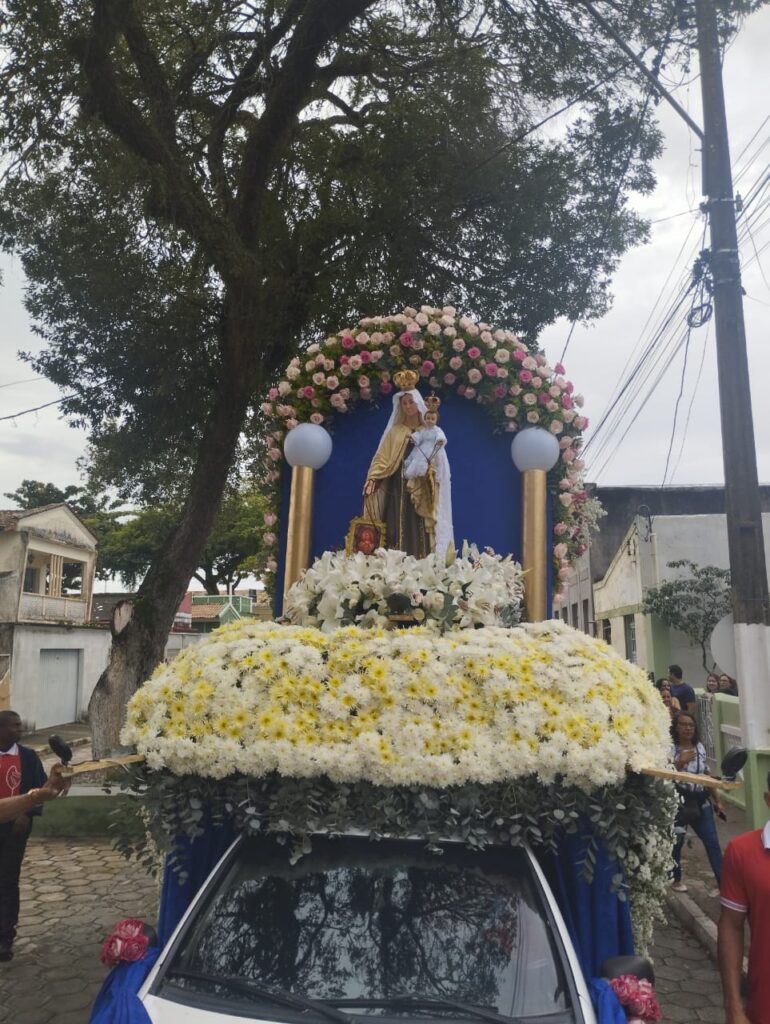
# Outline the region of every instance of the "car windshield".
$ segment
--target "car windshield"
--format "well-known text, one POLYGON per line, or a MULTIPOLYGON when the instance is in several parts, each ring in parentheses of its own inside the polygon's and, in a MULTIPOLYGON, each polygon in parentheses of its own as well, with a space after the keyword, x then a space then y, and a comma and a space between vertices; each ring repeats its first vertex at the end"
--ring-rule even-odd
MULTIPOLYGON (((519 850, 490 849, 474 853, 460 843, 445 843, 439 853, 428 849, 423 841, 372 841, 364 838, 313 836, 311 851, 291 866, 287 847, 268 837, 242 841, 230 866, 192 920, 167 968, 166 980, 189 991, 222 978, 215 992, 227 992, 227 979, 239 979, 233 999, 244 999, 242 981, 254 983, 257 1001, 266 988, 336 1005, 347 1014, 417 1015, 417 996, 431 1015, 469 1016, 467 1012, 452 1012, 451 1002, 486 1008, 510 1017, 533 1017, 569 1010, 570 999, 561 963, 527 857, 519 850)), ((266 1006, 264 1016, 283 1015, 266 1006)))

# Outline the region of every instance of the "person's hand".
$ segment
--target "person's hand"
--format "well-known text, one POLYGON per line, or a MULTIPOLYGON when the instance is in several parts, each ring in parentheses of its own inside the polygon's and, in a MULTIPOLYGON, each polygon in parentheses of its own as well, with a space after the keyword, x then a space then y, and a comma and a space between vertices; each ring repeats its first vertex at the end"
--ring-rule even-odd
POLYGON ((363 495, 367 497, 374 493, 377 485, 377 481, 372 479, 367 480, 363 490, 363 495))
POLYGON ((724 818, 726 813, 723 803, 720 796, 717 792, 714 792, 712 796, 712 805, 714 810, 717 815, 724 818))
POLYGON ((692 759, 692 752, 688 752, 682 753, 675 759, 675 766, 678 771, 683 771, 692 759))
POLYGON ((72 781, 63 777, 63 767, 60 763, 56 763, 51 768, 47 782, 40 790, 41 794, 45 794, 45 799, 52 799, 62 794, 68 792, 72 781))

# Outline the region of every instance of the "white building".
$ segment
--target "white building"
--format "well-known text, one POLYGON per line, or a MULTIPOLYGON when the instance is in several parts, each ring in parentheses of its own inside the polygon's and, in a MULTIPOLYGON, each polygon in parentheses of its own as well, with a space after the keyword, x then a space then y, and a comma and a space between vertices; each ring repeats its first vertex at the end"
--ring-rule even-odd
MULTIPOLYGON (((700 648, 678 631, 669 629, 656 617, 643 613, 644 591, 680 574, 681 570, 670 569, 667 563, 685 559, 702 566, 710 565, 727 569, 729 564, 723 487, 621 488, 596 488, 594 492, 608 510, 589 552, 578 561, 566 588, 566 594, 554 613, 571 624, 606 640, 620 653, 658 678, 667 674, 668 665, 675 662, 683 667, 685 680, 702 686, 705 676, 700 648)), ((770 555, 770 486, 760 487, 766 556, 770 555)))
POLYGON ((96 562, 96 539, 65 503, 35 509, 0 511, 0 708, 11 707, 19 713, 28 730, 75 721, 85 713, 94 686, 107 663, 111 632, 102 626, 90 627, 92 589, 96 562))

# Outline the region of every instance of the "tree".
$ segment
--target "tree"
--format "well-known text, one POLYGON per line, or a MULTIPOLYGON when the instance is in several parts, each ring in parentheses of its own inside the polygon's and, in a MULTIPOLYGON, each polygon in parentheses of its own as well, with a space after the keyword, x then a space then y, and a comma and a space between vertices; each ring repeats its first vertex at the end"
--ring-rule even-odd
POLYGON ((685 559, 668 562, 668 568, 682 570, 687 574, 665 582, 645 592, 643 609, 646 613, 657 615, 666 626, 680 630, 701 649, 703 669, 709 672, 714 666, 707 663, 707 644, 710 636, 718 622, 731 611, 730 582, 730 571, 712 566, 702 566, 685 559))
MULTIPOLYGON (((68 392, 63 412, 90 431, 94 472, 126 494, 180 500, 181 514, 144 576, 132 614, 116 626, 110 662, 90 703, 96 752, 105 751, 116 739, 126 699, 159 661, 174 612, 198 564, 260 393, 302 339, 326 326, 430 296, 520 328, 533 344, 538 330, 557 316, 593 316, 607 307, 609 276, 621 252, 644 237, 644 226, 626 207, 627 192, 652 188, 649 164, 659 145, 646 100, 631 93, 624 59, 599 36, 581 5, 517 0, 266 0, 248 5, 236 0, 37 0, 4 0, 0 36, 4 54, 0 142, 7 164, 0 202, 0 233, 4 246, 19 253, 30 282, 28 305, 48 346, 33 363, 68 392), (536 125, 559 104, 573 108, 560 134, 537 134, 536 125)), ((624 36, 661 51, 674 23, 674 0, 643 5, 621 0, 611 14, 624 36)))
MULTIPOLYGON (((265 570, 263 553, 264 515, 267 509, 264 497, 258 492, 229 488, 222 503, 193 577, 202 585, 208 594, 216 595, 224 588, 232 593, 248 574, 260 575, 265 570)), ((136 586, 157 556, 167 536, 173 532, 181 512, 181 507, 167 504, 137 510, 111 533, 100 552, 100 558, 106 572, 120 575, 129 587, 136 586)))

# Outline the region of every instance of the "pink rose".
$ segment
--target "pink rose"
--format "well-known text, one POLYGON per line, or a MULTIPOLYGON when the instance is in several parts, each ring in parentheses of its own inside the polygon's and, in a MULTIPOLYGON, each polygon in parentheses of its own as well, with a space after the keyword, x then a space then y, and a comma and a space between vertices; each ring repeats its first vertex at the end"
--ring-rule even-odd
POLYGON ((504 412, 505 416, 512 419, 517 417, 517 409, 515 405, 511 404, 507 404, 504 408, 504 412))
POLYGON ((485 365, 484 370, 485 374, 490 377, 497 378, 497 374, 498 368, 496 363, 489 362, 485 365))
MULTIPOLYGON (((380 350, 375 350, 368 353, 372 362, 378 362, 382 357, 384 353, 380 350)), ((361 353, 363 359, 364 353, 361 353)))
POLYGON ((266 545, 271 546, 276 543, 276 537, 275 533, 271 532, 267 532, 263 534, 263 541, 266 545))
POLYGON ((369 334, 363 331, 357 335, 355 339, 360 346, 362 346, 368 343, 370 339, 369 334))
POLYGON ((355 355, 350 357, 349 366, 352 370, 356 371, 360 369, 362 365, 362 360, 360 355, 355 355))
POLYGON ((562 406, 566 409, 571 409, 573 404, 571 396, 568 394, 563 394, 561 400, 562 406))
POLYGON ((413 366, 419 365, 421 361, 419 357, 415 353, 408 358, 409 364, 413 366))
POLYGON ((462 359, 458 356, 453 356, 449 361, 450 367, 454 370, 460 370, 463 364, 462 359))
POLYGON ((567 544, 563 543, 559 543, 554 546, 553 551, 554 557, 560 559, 565 558, 568 552, 567 544))
POLYGON ((473 346, 468 349, 468 357, 471 359, 477 359, 481 353, 480 349, 476 346, 473 346))
POLYGON ((434 321, 433 321, 428 324, 426 329, 429 334, 434 337, 440 334, 442 329, 440 324, 434 321))
POLYGON ((333 408, 340 409, 345 404, 345 400, 340 393, 332 395, 330 401, 333 408))
POLYGON ((526 351, 522 349, 516 349, 513 353, 514 360, 521 362, 526 358, 526 351))
POLYGON ((350 356, 346 355, 342 355, 340 358, 340 365, 343 366, 349 365, 348 364, 350 360, 350 356))
POLYGON ((368 350, 364 350, 360 352, 359 357, 362 363, 366 364, 370 363, 372 358, 371 354, 368 350))
POLYGON ((321 425, 323 422, 323 417, 320 413, 314 412, 309 417, 311 423, 318 425, 321 425))
POLYGON ((326 378, 326 387, 330 390, 335 390, 339 385, 339 379, 335 376, 330 376, 326 378))
POLYGON ((508 369, 504 367, 498 367, 497 372, 497 379, 507 379, 508 375, 508 369))
POLYGON ((471 387, 466 387, 464 393, 464 397, 467 399, 472 399, 475 397, 476 393, 475 389, 471 387))
POLYGON ((111 967, 115 966, 120 960, 123 947, 123 940, 117 937, 114 934, 107 937, 102 946, 100 957, 101 962, 106 966, 111 967))
POLYGON ((465 349, 466 345, 464 339, 460 338, 456 338, 452 343, 452 347, 455 352, 461 352, 465 349))
POLYGON ((271 527, 276 523, 277 519, 276 513, 268 512, 263 515, 263 520, 266 526, 271 527))
POLYGON ((455 374, 451 373, 446 373, 444 376, 444 383, 450 386, 455 383, 456 379, 455 374))
POLYGON ((573 499, 572 495, 568 493, 563 494, 559 495, 559 500, 564 508, 568 508, 573 504, 573 499))
POLYGON ((586 417, 582 416, 576 416, 573 422, 577 430, 583 430, 588 427, 589 421, 586 417))
POLYGON ((543 392, 538 396, 538 400, 540 404, 545 406, 550 402, 550 398, 547 392, 543 392))
POLYGON ((325 374, 322 372, 318 372, 313 375, 312 379, 314 383, 319 386, 324 382, 325 378, 325 374))
POLYGON ((442 352, 439 350, 434 350, 431 354, 431 358, 437 363, 442 357, 442 352))
POLYGON ((268 396, 271 401, 275 401, 279 396, 280 393, 278 389, 273 387, 268 390, 268 396))
POLYGON ((501 399, 506 396, 507 390, 505 386, 499 385, 495 387, 494 392, 496 398, 501 399))
POLYGON ((402 346, 407 347, 412 347, 413 343, 413 337, 411 333, 407 332, 403 332, 399 338, 402 346))
POLYGON ((424 376, 429 376, 431 372, 435 369, 435 364, 430 360, 424 360, 421 367, 421 374, 424 376))
POLYGON ((300 396, 310 400, 314 397, 315 391, 313 387, 308 385, 299 389, 300 396))
POLYGON ((544 383, 542 378, 535 373, 532 378, 532 386, 537 389, 540 389, 544 383))
POLYGON ((523 370, 518 374, 519 381, 523 384, 529 384, 532 380, 532 373, 527 370, 523 370))
POLYGON ((482 375, 480 371, 476 368, 472 368, 468 373, 468 379, 472 384, 476 384, 482 379, 482 375))
POLYGON ((370 378, 364 375, 360 375, 358 378, 358 384, 360 388, 368 388, 370 385, 370 378))
POLYGON ((467 389, 467 385, 461 384, 457 387, 457 392, 459 396, 464 396, 467 389))
POLYGON ((552 434, 556 435, 560 434, 563 430, 563 425, 559 420, 554 420, 550 425, 549 429, 552 434))
POLYGON ((380 391, 384 394, 389 394, 392 390, 392 384, 390 381, 382 380, 379 385, 380 391))
POLYGON ((345 364, 340 366, 340 373, 345 377, 349 376, 352 372, 350 364, 345 364))
POLYGON ((537 396, 531 393, 526 393, 523 397, 523 402, 527 405, 532 406, 536 405, 537 401, 537 396))
POLYGON ((564 367, 560 362, 555 364, 554 370, 556 374, 562 375, 566 372, 564 367))
POLYGON ((276 448, 268 448, 267 454, 270 459, 275 462, 279 461, 282 457, 282 454, 280 450, 276 448))
POLYGON ((278 385, 278 391, 281 396, 285 396, 291 393, 292 388, 290 383, 287 381, 280 381, 278 385))
POLYGON ((277 561, 273 558, 268 558, 265 563, 266 569, 271 572, 277 572, 277 561))
POLYGON ((510 358, 510 354, 507 349, 499 348, 495 353, 495 358, 498 363, 504 364, 509 362, 510 358))
POLYGON ((348 335, 344 335, 341 340, 342 347, 346 349, 351 349, 355 347, 355 342, 353 338, 348 335))
POLYGON ((266 415, 272 415, 273 409, 271 402, 265 402, 260 404, 260 408, 261 412, 266 415))
POLYGON ((539 413, 533 410, 532 410, 527 413, 527 419, 529 423, 538 423, 540 418, 539 413))
POLYGON ((557 536, 561 536, 565 534, 568 530, 567 524, 561 522, 557 522, 554 527, 554 532, 557 536))
POLYGON ((514 397, 518 396, 522 390, 518 383, 510 386, 509 390, 509 394, 514 397))
POLYGON ((389 348, 390 355, 395 358, 398 358, 401 354, 401 347, 397 345, 394 345, 389 348))
POLYGON ((505 428, 506 432, 515 432, 518 428, 517 424, 511 420, 506 423, 505 428))

